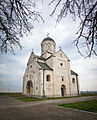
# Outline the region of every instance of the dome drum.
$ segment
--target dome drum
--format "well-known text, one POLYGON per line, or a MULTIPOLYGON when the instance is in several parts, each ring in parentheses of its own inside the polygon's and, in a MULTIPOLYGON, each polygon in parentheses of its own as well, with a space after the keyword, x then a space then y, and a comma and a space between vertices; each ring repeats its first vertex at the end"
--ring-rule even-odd
POLYGON ((55 53, 56 49, 56 44, 52 38, 48 37, 44 39, 43 40, 41 44, 41 50, 42 54, 46 53, 47 52, 51 53, 55 53))

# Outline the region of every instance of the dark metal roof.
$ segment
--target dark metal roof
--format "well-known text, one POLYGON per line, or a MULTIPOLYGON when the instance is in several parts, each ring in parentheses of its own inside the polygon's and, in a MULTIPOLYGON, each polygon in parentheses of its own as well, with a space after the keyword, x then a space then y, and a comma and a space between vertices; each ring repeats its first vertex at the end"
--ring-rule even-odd
POLYGON ((37 63, 45 70, 53 70, 53 69, 49 67, 46 63, 38 62, 37 63))
POLYGON ((37 55, 34 56, 37 58, 42 60, 46 60, 42 57, 37 55))
POLYGON ((48 37, 46 38, 44 38, 42 42, 49 41, 47 40, 52 41, 55 43, 55 42, 52 38, 48 37))
POLYGON ((71 70, 71 74, 73 75, 77 75, 78 77, 78 74, 71 70))

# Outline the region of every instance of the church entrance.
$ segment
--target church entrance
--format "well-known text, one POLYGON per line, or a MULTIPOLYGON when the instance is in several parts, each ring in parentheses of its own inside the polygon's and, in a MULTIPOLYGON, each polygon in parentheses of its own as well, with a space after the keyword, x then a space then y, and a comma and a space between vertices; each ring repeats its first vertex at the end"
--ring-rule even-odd
POLYGON ((32 89, 33 85, 32 87, 32 81, 30 79, 28 82, 27 80, 27 84, 26 88, 27 94, 28 96, 32 96, 32 89))
POLYGON ((65 85, 62 85, 61 88, 61 96, 65 96, 66 94, 66 89, 65 85))

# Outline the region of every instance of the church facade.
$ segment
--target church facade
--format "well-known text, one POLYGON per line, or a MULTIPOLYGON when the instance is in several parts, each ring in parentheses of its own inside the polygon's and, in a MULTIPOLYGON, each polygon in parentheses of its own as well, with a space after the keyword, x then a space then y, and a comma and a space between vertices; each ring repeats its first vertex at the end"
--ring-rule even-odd
POLYGON ((76 96, 80 94, 78 78, 78 74, 71 70, 70 67, 70 61, 69 59, 61 49, 60 50, 56 52, 56 44, 54 40, 52 38, 48 37, 44 39, 41 44, 41 56, 36 56, 34 52, 32 52, 28 61, 26 70, 25 71, 23 79, 23 94, 27 96, 42 97, 54 97, 71 96, 76 96))

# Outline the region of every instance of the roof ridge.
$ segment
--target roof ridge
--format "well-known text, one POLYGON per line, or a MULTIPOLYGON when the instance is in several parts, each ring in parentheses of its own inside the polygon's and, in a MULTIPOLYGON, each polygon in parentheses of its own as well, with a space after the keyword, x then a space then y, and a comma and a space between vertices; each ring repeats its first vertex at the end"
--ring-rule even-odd
POLYGON ((77 75, 77 76, 79 75, 72 70, 70 70, 72 75, 77 75))
POLYGON ((37 58, 45 60, 46 59, 41 56, 37 55, 34 56, 37 57, 37 58))

